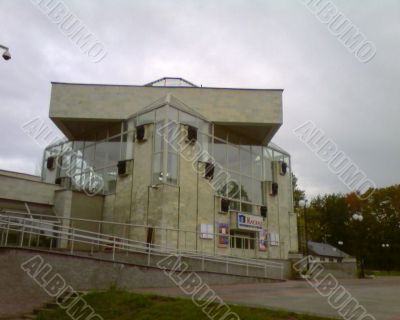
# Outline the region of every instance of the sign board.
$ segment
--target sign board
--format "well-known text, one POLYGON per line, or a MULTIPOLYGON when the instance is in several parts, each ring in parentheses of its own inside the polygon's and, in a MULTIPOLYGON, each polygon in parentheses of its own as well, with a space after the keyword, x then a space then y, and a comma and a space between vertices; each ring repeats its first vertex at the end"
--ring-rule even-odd
POLYGON ((261 216, 257 216, 238 212, 237 215, 237 225, 238 229, 251 230, 261 230, 263 227, 263 219, 261 216))
POLYGON ((226 223, 218 223, 218 235, 219 233, 218 240, 218 247, 225 248, 229 246, 229 225, 226 223))

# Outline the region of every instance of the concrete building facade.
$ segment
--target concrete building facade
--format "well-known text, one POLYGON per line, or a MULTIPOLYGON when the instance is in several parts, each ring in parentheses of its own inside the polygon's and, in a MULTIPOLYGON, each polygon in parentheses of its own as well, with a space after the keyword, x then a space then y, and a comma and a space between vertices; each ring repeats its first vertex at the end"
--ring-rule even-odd
POLYGON ((56 216, 70 219, 81 218, 105 222, 98 225, 75 221, 78 227, 131 239, 146 246, 159 246, 172 249, 263 259, 288 259, 290 254, 298 252, 297 219, 293 206, 292 177, 290 155, 270 141, 282 123, 282 90, 211 88, 199 87, 181 78, 164 78, 143 86, 127 86, 53 83, 50 104, 50 117, 69 140, 47 147, 43 156, 42 182, 30 182, 45 184, 51 200, 47 200, 56 216))

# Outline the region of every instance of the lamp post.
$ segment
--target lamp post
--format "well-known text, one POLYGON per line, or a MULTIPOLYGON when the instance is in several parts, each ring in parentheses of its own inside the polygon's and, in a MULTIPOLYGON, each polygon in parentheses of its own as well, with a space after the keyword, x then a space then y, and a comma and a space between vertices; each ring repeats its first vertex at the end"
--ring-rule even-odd
POLYGON ((303 217, 304 221, 304 225, 305 241, 305 247, 304 254, 305 254, 307 258, 307 263, 308 261, 308 253, 309 255, 308 246, 308 237, 307 220, 307 216, 306 212, 308 200, 306 199, 304 200, 300 200, 299 202, 299 206, 304 209, 303 217))
POLYGON ((390 246, 390 244, 388 243, 382 243, 381 246, 386 252, 385 251, 386 259, 386 268, 388 272, 389 273, 390 273, 389 262, 389 251, 388 253, 390 246))
POLYGON ((1 45, 0 44, 0 48, 4 50, 4 52, 2 56, 6 61, 11 59, 11 55, 9 51, 9 48, 5 46, 1 45))
MULTIPOLYGON (((364 264, 363 258, 363 254, 361 248, 360 230, 358 224, 357 228, 357 248, 360 265, 360 277, 363 278, 365 277, 364 264)), ((357 224, 361 223, 362 222, 364 218, 361 213, 354 213, 351 219, 357 223, 357 224)))

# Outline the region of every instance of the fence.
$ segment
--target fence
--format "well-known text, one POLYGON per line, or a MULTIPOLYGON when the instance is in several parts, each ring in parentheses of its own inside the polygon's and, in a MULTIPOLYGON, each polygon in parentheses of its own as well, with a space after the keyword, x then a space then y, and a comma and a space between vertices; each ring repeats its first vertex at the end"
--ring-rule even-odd
MULTIPOLYGON (((100 231, 91 231, 74 227, 72 219, 68 219, 71 223, 66 225, 65 220, 53 216, 35 215, 18 217, 12 211, 7 214, 0 214, 1 246, 38 247, 49 250, 65 251, 72 255, 89 255, 95 258, 99 258, 113 261, 126 262, 149 266, 156 266, 157 262, 169 255, 177 255, 190 266, 192 270, 220 272, 231 274, 254 276, 273 279, 283 279, 284 267, 282 263, 265 260, 235 257, 228 255, 209 254, 203 251, 189 250, 182 248, 172 248, 165 245, 158 245, 101 232, 101 224, 107 222, 83 219, 74 219, 98 224, 100 231)), ((115 224, 119 226, 131 226, 124 224, 115 224)), ((130 227, 140 227, 135 224, 130 227)))

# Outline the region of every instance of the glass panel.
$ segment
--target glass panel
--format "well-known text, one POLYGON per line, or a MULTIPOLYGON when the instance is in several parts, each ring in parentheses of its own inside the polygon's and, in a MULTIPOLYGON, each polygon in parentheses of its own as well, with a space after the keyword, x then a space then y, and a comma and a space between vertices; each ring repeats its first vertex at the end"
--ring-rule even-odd
POLYGON ((162 163, 163 159, 162 158, 162 153, 155 153, 153 157, 153 176, 152 180, 154 184, 157 184, 163 182, 162 163))
POLYGON ((156 110, 156 122, 163 121, 167 119, 167 108, 165 107, 163 107, 156 110))
POLYGON ((168 136, 168 151, 173 152, 177 152, 179 151, 178 146, 179 138, 180 136, 178 130, 180 130, 180 125, 174 122, 170 122, 167 128, 166 128, 168 136))
MULTIPOLYGON (((154 111, 152 111, 141 115, 137 117, 136 122, 136 126, 142 125, 145 124, 154 123, 154 115, 155 115, 154 111)), ((128 129, 131 129, 129 125, 128 124, 128 129)))
POLYGON ((120 147, 121 145, 120 140, 120 136, 118 136, 114 138, 107 142, 105 142, 106 150, 106 157, 105 166, 114 165, 116 165, 119 160, 120 156, 120 147))
POLYGON ((77 189, 80 190, 81 188, 81 175, 77 174, 79 175, 76 175, 72 177, 72 181, 71 181, 73 186, 77 189))
POLYGON ((243 203, 242 203, 241 207, 241 211, 244 212, 252 213, 253 211, 252 206, 251 204, 243 203))
POLYGON ((183 124, 193 126, 197 128, 198 128, 199 124, 198 122, 198 118, 195 117, 187 113, 180 111, 179 114, 179 118, 180 118, 179 122, 183 124))
POLYGON ((68 170, 67 175, 71 176, 72 175, 79 174, 82 172, 83 156, 82 152, 79 150, 77 151, 75 151, 72 157, 71 161, 71 165, 69 169, 68 170))
POLYGON ((257 180, 253 180, 253 190, 252 188, 253 194, 253 203, 258 204, 262 204, 262 188, 261 181, 257 180))
POLYGON ((244 176, 241 176, 241 197, 242 201, 250 202, 253 200, 252 195, 252 179, 248 177, 244 176))
POLYGON ((212 138, 207 135, 203 134, 199 134, 198 136, 198 140, 201 146, 201 152, 202 150, 201 156, 199 159, 199 161, 210 161, 211 157, 211 150, 212 138))
POLYGON ((225 168, 227 167, 226 158, 226 143, 221 141, 221 140, 214 139, 213 154, 214 159, 216 163, 225 168))
POLYGON ((69 173, 69 172, 72 165, 73 156, 73 152, 72 143, 70 142, 63 144, 62 155, 62 161, 57 165, 61 165, 60 170, 60 177, 64 177, 70 174, 69 173))
POLYGON ((107 147, 106 142, 99 142, 101 143, 97 143, 95 149, 95 160, 94 165, 96 169, 104 167, 106 161, 107 151, 107 147))
POLYGON ((168 120, 174 121, 178 122, 178 110, 172 107, 169 107, 168 110, 168 120))
POLYGON ((199 119, 199 131, 202 133, 207 134, 211 134, 211 129, 210 131, 211 125, 207 122, 199 119))
POLYGON ((228 168, 237 172, 240 172, 240 161, 239 148, 236 146, 229 144, 227 144, 227 148, 228 164, 228 168))
POLYGON ((251 153, 241 148, 240 153, 240 170, 241 174, 245 174, 246 175, 251 176, 251 153))
POLYGON ((87 170, 92 167, 93 167, 94 163, 95 146, 94 144, 92 145, 84 148, 84 154, 82 166, 82 170, 87 170))
POLYGON ((177 184, 178 168, 178 158, 177 154, 173 153, 168 153, 168 169, 166 174, 167 178, 167 182, 173 184, 177 184))
POLYGON ((253 178, 260 179, 261 179, 263 173, 262 168, 263 170, 262 155, 262 147, 260 146, 252 146, 252 153, 253 173, 253 178))
POLYGON ((230 172, 230 176, 228 178, 228 183, 227 187, 228 197, 234 199, 240 199, 240 175, 232 172, 230 172))
POLYGON ((272 150, 266 147, 265 146, 263 149, 263 181, 272 181, 272 150))
POLYGON ((219 167, 220 166, 215 166, 214 174, 214 178, 212 181, 212 186, 217 194, 224 196, 227 196, 227 172, 219 167))
POLYGON ((73 149, 74 151, 78 151, 78 150, 82 151, 84 147, 84 141, 74 141, 73 144, 73 149))
POLYGON ((229 208, 231 210, 241 211, 240 210, 240 202, 236 201, 230 201, 229 208))
POLYGON ((154 152, 162 152, 164 149, 164 134, 165 128, 162 126, 164 126, 164 122, 157 122, 156 127, 156 131, 154 137, 155 137, 154 146, 154 152))
POLYGON ((115 193, 116 188, 117 172, 117 167, 113 166, 113 167, 106 168, 104 171, 104 177, 103 175, 104 183, 104 191, 106 194, 115 193))
POLYGON ((121 160, 129 160, 134 158, 134 148, 135 134, 134 132, 130 132, 126 134, 125 133, 122 137, 121 154, 121 160))

